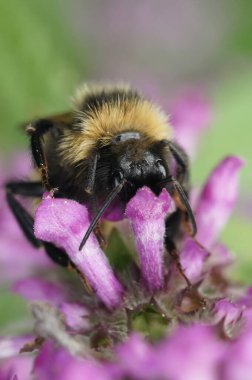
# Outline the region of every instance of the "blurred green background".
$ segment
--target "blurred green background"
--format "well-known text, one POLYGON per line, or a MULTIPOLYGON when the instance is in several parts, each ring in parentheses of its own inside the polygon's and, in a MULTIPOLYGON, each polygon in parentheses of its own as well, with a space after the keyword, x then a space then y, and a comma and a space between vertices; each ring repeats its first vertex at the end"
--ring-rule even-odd
MULTIPOLYGON (((145 0, 121 2, 114 0, 63 1, 13 0, 6 1, 0 0, 0 45, 1 49, 0 70, 0 110, 1 114, 0 139, 2 157, 16 150, 27 149, 27 141, 18 125, 37 116, 63 111, 69 107, 69 100, 74 88, 83 80, 120 80, 129 81, 159 101, 164 107, 183 89, 197 87, 207 94, 213 108, 213 120, 212 125, 201 145, 198 157, 192 167, 193 182, 200 185, 212 168, 224 155, 232 153, 245 157, 246 164, 241 177, 241 191, 237 209, 222 235, 222 239, 235 253, 238 259, 233 271, 236 279, 251 283, 252 273, 251 244, 252 240, 251 222, 252 214, 252 155, 251 151, 252 129, 252 24, 251 20, 252 2, 244 0, 216 0, 202 1, 198 0, 156 1, 145 0)), ((1 314, 0 321, 5 324, 25 309, 24 303, 3 290, 0 295, 1 314)))

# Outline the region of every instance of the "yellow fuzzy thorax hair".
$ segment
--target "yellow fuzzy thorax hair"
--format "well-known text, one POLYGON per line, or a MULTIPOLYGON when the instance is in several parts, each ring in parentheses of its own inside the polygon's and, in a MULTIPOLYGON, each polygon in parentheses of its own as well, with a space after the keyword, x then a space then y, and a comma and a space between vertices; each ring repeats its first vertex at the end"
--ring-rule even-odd
POLYGON ((73 163, 81 160, 87 158, 91 151, 98 146, 100 147, 109 144, 112 138, 118 134, 129 131, 133 131, 138 132, 150 140, 150 142, 159 141, 165 139, 171 139, 171 129, 168 122, 168 117, 161 111, 159 107, 134 92, 137 96, 128 96, 133 90, 128 86, 89 86, 85 85, 78 90, 74 99, 75 116, 78 121, 77 128, 71 134, 67 129, 59 148, 60 152, 65 151, 64 158, 73 163), (102 93, 109 94, 113 93, 118 90, 121 94, 114 102, 103 102, 97 107, 91 107, 82 112, 82 107, 85 102, 90 96, 97 97, 102 93))

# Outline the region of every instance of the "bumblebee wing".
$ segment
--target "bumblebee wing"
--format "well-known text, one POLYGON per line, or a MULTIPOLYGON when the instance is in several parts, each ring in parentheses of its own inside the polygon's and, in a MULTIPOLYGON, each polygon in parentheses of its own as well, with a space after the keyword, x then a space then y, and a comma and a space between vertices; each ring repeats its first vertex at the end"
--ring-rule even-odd
POLYGON ((51 186, 50 186, 48 177, 47 158, 47 147, 50 141, 50 140, 57 141, 57 139, 64 129, 72 127, 73 123, 74 117, 72 112, 67 112, 65 113, 51 116, 35 120, 27 124, 24 129, 27 134, 30 135, 31 147, 31 152, 37 167, 41 173, 41 178, 43 183, 47 190, 50 190, 51 186))
POLYGON ((31 133, 29 129, 29 127, 33 126, 37 129, 41 128, 41 125, 40 120, 47 121, 48 125, 49 123, 53 126, 62 127, 71 127, 74 121, 74 116, 72 111, 68 111, 63 113, 48 116, 31 120, 27 122, 21 124, 21 129, 29 134, 31 133))

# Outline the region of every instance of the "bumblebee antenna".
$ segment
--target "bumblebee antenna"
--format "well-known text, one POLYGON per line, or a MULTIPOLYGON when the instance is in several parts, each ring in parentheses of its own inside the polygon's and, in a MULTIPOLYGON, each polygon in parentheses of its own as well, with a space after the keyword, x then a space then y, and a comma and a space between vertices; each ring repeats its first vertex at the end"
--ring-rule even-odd
POLYGON ((121 190, 125 182, 124 179, 122 182, 113 189, 107 198, 104 204, 97 213, 90 225, 83 238, 79 247, 79 251, 81 251, 89 237, 102 215, 109 206, 113 200, 121 190))
POLYGON ((189 218, 191 221, 193 230, 192 235, 193 236, 195 236, 197 233, 197 226, 195 218, 192 210, 187 197, 184 190, 178 181, 172 176, 171 176, 166 179, 160 182, 161 183, 172 183, 179 196, 180 200, 183 204, 188 214, 189 218))

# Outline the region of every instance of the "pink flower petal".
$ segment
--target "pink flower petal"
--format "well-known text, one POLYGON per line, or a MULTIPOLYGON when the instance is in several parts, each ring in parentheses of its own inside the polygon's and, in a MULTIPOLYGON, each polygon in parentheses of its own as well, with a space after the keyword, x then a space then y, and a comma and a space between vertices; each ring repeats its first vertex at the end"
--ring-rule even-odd
POLYGON ((64 314, 67 326, 72 330, 78 332, 83 332, 89 328, 90 326, 88 318, 90 313, 89 312, 84 306, 77 303, 69 303, 65 302, 60 305, 60 311, 64 314))
POLYGON ((155 349, 136 332, 129 337, 128 341, 120 345, 116 349, 116 359, 114 367, 114 371, 120 374, 120 378, 145 379, 153 379, 157 378, 160 373, 155 366, 155 349))
POLYGON ((201 247, 192 239, 188 238, 183 245, 180 255, 180 261, 185 273, 189 280, 193 283, 199 281, 203 274, 202 272, 205 261, 209 255, 208 252, 201 247))
POLYGON ((1 363, 0 368, 0 379, 3 380, 30 380, 32 379, 31 375, 33 364, 33 358, 29 356, 26 356, 22 355, 24 356, 19 356, 7 359, 6 359, 1 363))
POLYGON ((230 345, 229 349, 227 352, 222 368, 221 379, 226 380, 251 380, 252 368, 252 330, 250 330, 245 333, 238 339, 230 345))
POLYGON ((102 220, 108 220, 112 222, 121 221, 124 217, 125 208, 123 204, 119 199, 120 198, 116 198, 113 202, 111 206, 105 211, 102 217, 102 220))
POLYGON ((216 241, 219 234, 225 225, 233 209, 237 199, 239 180, 239 173, 240 169, 243 165, 243 161, 239 158, 235 156, 228 156, 216 167, 210 175, 206 184, 202 191, 197 204, 195 213, 198 227, 197 240, 209 250, 215 241, 216 241))
POLYGON ((47 341, 43 346, 41 351, 35 361, 34 372, 36 380, 82 380, 86 379, 99 380, 112 380, 112 377, 107 372, 104 366, 96 361, 91 359, 84 359, 71 356, 66 350, 54 347, 51 341, 47 341))
POLYGON ((207 264, 208 268, 217 267, 224 267, 229 265, 233 263, 234 259, 233 255, 225 245, 221 243, 216 243, 211 249, 211 254, 208 260, 207 264))
POLYGON ((81 252, 79 250, 79 246, 84 234, 90 224, 87 208, 72 200, 60 199, 54 199, 46 195, 35 213, 35 233, 36 237, 42 240, 53 243, 58 247, 63 248, 67 253, 73 262, 88 280, 90 284, 97 294, 100 299, 105 303, 107 307, 112 308, 118 306, 122 298, 122 287, 114 275, 107 258, 101 249, 94 235, 92 233, 81 252))
POLYGON ((223 359, 226 352, 226 345, 216 335, 212 327, 197 324, 199 325, 180 326, 173 332, 171 336, 166 337, 163 341, 155 345, 151 345, 138 335, 136 334, 131 335, 128 341, 119 346, 116 351, 116 356, 114 372, 122 376, 118 378, 128 378, 144 380, 162 379, 183 380, 214 380, 218 379, 219 367, 223 359))
POLYGON ((174 128, 175 134, 175 139, 185 150, 191 157, 194 157, 196 152, 198 143, 201 136, 202 132, 208 128, 211 118, 211 113, 209 105, 199 92, 194 90, 187 93, 176 103, 171 106, 170 110, 171 118, 171 123, 174 128))
POLYGON ((13 287, 13 291, 21 296, 27 300, 32 301, 43 301, 48 302, 56 306, 57 306, 66 299, 66 293, 62 286, 48 281, 36 278, 28 278, 28 279, 17 281, 13 287))
POLYGON ((27 343, 31 342, 34 338, 31 336, 22 336, 20 337, 4 337, 0 338, 0 359, 8 358, 11 357, 15 356, 19 354, 21 348, 27 343))
POLYGON ((176 330, 175 330, 172 336, 166 339, 157 350, 157 357, 159 361, 160 378, 178 380, 197 380, 214 380, 218 379, 219 366, 226 351, 225 344, 216 336, 214 331, 211 327, 197 324, 199 325, 181 326, 176 330))
POLYGON ((134 233, 140 261, 142 276, 147 286, 152 292, 162 288, 164 279, 163 261, 164 247, 165 223, 165 218, 171 206, 171 198, 165 189, 157 198, 148 187, 142 187, 137 193, 128 203, 125 214, 130 220, 134 233))
POLYGON ((223 299, 217 302, 216 303, 214 308, 215 318, 215 322, 217 323, 221 321, 225 322, 224 323, 224 328, 225 332, 228 336, 232 337, 232 331, 236 328, 238 323, 241 319, 243 315, 244 307, 241 306, 237 304, 235 304, 226 299, 223 299))

